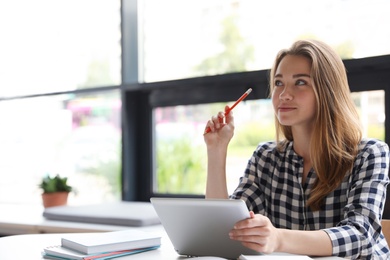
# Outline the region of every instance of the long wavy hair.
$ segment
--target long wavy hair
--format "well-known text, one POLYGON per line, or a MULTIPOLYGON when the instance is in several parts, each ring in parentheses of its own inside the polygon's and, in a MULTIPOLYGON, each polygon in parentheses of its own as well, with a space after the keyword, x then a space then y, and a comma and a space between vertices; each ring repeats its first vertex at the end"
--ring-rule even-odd
MULTIPOLYGON (((277 67, 283 58, 287 55, 296 55, 305 57, 309 59, 311 63, 311 76, 317 105, 315 120, 314 129, 310 142, 310 156, 313 167, 317 175, 317 178, 308 200, 308 205, 313 211, 320 210, 326 196, 338 187, 347 173, 352 169, 354 161, 358 151, 358 145, 362 137, 362 132, 358 114, 351 97, 345 67, 341 59, 333 49, 323 42, 315 40, 298 40, 289 49, 281 50, 278 54, 272 67, 270 73, 270 93, 272 94, 274 87, 274 78, 277 67)), ((293 142, 293 138, 291 126, 287 126, 281 125, 275 115, 276 133, 276 139, 279 144, 280 149, 286 144, 286 140, 293 142), (283 135, 285 140, 281 140, 283 135)))

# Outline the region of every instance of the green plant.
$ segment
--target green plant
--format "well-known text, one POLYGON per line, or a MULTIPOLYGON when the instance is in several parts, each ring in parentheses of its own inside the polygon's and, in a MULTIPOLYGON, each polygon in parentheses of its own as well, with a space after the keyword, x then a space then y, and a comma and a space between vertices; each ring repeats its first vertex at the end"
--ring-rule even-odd
POLYGON ((73 190, 72 186, 71 186, 67 184, 68 178, 66 177, 61 177, 58 173, 56 176, 52 177, 48 175, 44 177, 39 185, 39 186, 43 191, 43 193, 66 192, 70 192, 73 190))

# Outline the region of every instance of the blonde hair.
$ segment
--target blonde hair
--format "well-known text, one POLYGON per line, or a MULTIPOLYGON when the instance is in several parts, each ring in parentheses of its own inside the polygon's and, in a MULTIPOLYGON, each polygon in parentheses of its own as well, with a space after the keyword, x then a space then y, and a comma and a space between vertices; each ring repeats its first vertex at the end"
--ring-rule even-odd
MULTIPOLYGON (((340 57, 329 46, 322 42, 314 40, 299 40, 292 45, 289 49, 282 50, 278 53, 270 73, 270 93, 273 93, 275 72, 282 59, 287 55, 296 55, 305 57, 309 59, 311 63, 311 76, 317 104, 315 124, 313 133, 310 144, 310 156, 313 167, 317 175, 317 178, 308 200, 308 205, 313 210, 320 210, 326 196, 340 185, 344 177, 352 168, 358 149, 358 145, 362 137, 362 133, 358 114, 351 98, 345 67, 340 57)), ((291 126, 283 126, 275 117, 276 131, 276 137, 280 149, 285 145, 286 141, 281 141, 281 134, 289 141, 293 141, 291 126)))

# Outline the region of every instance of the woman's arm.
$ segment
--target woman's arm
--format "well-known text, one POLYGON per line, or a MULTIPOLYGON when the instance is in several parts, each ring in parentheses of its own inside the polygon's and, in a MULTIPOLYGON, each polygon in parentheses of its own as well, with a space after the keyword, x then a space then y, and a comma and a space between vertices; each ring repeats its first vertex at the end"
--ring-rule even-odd
POLYGON ((333 253, 342 257, 361 258, 366 258, 371 255, 376 259, 383 259, 384 254, 388 256, 390 251, 385 239, 381 233, 381 219, 386 199, 386 191, 389 180, 388 176, 389 166, 389 149, 386 143, 372 139, 365 139, 360 145, 359 152, 357 156, 349 185, 347 203, 344 208, 344 213, 345 219, 341 220, 336 227, 324 229, 328 234, 332 241, 333 247, 333 253))
POLYGON ((242 242, 243 245, 256 251, 264 253, 283 252, 287 253, 314 256, 328 256, 332 255, 332 243, 327 233, 321 230, 313 231, 294 230, 275 228, 267 217, 259 214, 254 214, 251 210, 250 214, 250 218, 239 222, 235 225, 233 230, 229 234, 232 239, 242 242))
POLYGON ((354 169, 349 178, 345 178, 348 183, 343 189, 348 189, 348 200, 343 209, 345 218, 331 227, 315 231, 307 231, 280 229, 274 228, 268 218, 262 215, 256 215, 255 220, 248 219, 254 223, 244 221, 243 226, 237 224, 236 228, 231 231, 232 238, 244 242, 246 246, 265 252, 281 251, 290 253, 310 255, 334 255, 356 259, 364 259, 370 256, 374 256, 378 259, 384 259, 390 252, 381 231, 380 223, 386 196, 386 188, 389 182, 388 174, 389 164, 389 148, 384 142, 371 141, 361 144, 361 150, 356 160, 354 169), (321 244, 319 251, 311 252, 317 244, 321 244), (261 230, 261 235, 255 232, 261 230), (327 252, 330 247, 331 252, 327 252))
MULTIPOLYGON (((204 138, 207 148, 207 175, 206 194, 206 198, 216 198, 227 199, 228 195, 226 179, 226 161, 228 145, 234 133, 234 120, 232 112, 225 116, 225 113, 219 112, 217 116, 211 117, 213 118, 206 123, 206 128, 210 128, 211 131, 205 134, 204 138)), ((230 107, 226 106, 224 111, 227 111, 230 107)))
POLYGON ((226 164, 227 148, 220 147, 220 149, 216 148, 216 149, 207 149, 208 159, 207 172, 208 172, 207 176, 206 193, 206 198, 216 198, 227 199, 228 195, 226 177, 226 164))

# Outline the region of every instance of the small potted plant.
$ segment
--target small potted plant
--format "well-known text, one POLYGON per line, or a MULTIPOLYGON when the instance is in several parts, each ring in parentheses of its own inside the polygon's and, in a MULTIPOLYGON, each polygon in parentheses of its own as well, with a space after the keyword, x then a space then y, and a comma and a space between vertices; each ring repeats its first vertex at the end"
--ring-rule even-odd
POLYGON ((62 177, 58 174, 53 177, 47 175, 44 177, 39 185, 43 192, 42 195, 43 204, 45 208, 50 207, 57 206, 66 205, 69 193, 73 190, 72 186, 67 184, 68 178, 66 177, 62 177))

